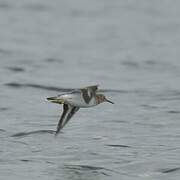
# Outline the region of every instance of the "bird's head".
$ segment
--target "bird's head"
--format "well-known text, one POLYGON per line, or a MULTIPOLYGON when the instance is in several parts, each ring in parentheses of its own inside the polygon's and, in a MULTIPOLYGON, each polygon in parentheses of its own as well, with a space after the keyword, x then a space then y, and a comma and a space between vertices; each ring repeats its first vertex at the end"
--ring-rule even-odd
POLYGON ((112 104, 113 104, 115 103, 111 101, 106 98, 105 95, 101 94, 96 94, 97 105, 98 104, 99 104, 103 102, 108 102, 112 104))

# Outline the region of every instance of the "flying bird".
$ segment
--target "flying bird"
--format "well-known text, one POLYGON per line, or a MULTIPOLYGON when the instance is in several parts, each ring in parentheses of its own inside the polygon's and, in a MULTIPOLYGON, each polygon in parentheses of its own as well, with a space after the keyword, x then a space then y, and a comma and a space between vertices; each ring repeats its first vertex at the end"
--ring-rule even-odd
POLYGON ((49 97, 46 99, 52 102, 52 103, 63 104, 63 112, 57 125, 56 136, 60 131, 68 122, 77 111, 81 108, 87 108, 92 107, 104 102, 108 102, 112 104, 114 104, 114 103, 106 98, 105 95, 97 93, 98 87, 98 85, 92 85, 94 86, 90 86, 83 88, 78 89, 66 94, 62 94, 54 97, 49 97))

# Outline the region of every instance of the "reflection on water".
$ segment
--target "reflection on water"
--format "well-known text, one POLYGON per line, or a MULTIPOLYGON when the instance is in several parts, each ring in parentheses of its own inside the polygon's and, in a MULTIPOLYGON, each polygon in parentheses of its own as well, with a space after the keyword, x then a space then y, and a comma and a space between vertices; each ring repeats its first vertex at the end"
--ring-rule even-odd
POLYGON ((22 137, 34 134, 41 134, 46 133, 55 134, 55 131, 51 130, 37 130, 35 131, 27 132, 23 132, 17 133, 12 135, 12 137, 22 137))
POLYGON ((129 1, 84 1, 80 0, 58 1, 39 0, 33 1, 4 1, 0 1, 0 78, 1 82, 0 86, 0 179, 41 179, 45 180, 54 179, 104 179, 122 180, 131 179, 136 180, 170 178, 179 179, 180 165, 179 159, 180 149, 179 137, 180 117, 180 88, 179 77, 180 73, 179 28, 180 15, 179 10, 180 2, 176 1, 156 2, 146 0, 133 2, 129 1), (87 86, 99 83, 102 92, 115 102, 114 106, 105 103, 93 108, 84 109, 74 117, 63 131, 56 138, 54 135, 58 119, 62 111, 62 107, 50 104, 45 100, 49 96, 71 91, 75 88, 87 86))

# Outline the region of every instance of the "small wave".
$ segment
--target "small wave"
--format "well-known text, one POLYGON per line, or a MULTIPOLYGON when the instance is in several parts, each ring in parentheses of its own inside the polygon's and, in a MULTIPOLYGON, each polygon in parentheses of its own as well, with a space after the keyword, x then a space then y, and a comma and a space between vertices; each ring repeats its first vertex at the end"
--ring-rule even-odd
POLYGON ((3 129, 0 129, 0 132, 7 132, 3 129))
POLYGON ((113 170, 102 167, 95 166, 85 165, 64 165, 65 168, 68 169, 76 171, 92 171, 92 173, 99 173, 106 176, 112 176, 106 172, 110 172, 119 173, 113 170))
POLYGON ((52 63, 56 62, 59 63, 63 63, 65 61, 63 59, 49 58, 48 58, 44 60, 45 62, 52 63))
POLYGON ((160 170, 160 172, 165 173, 171 173, 177 171, 179 171, 180 169, 180 167, 176 167, 178 168, 169 168, 160 170))
POLYGON ((24 72, 26 70, 24 68, 20 67, 7 67, 7 69, 13 72, 24 72))
POLYGON ((0 8, 3 9, 8 9, 12 7, 10 6, 9 3, 4 2, 0 2, 0 8))
POLYGON ((68 88, 64 88, 49 86, 40 85, 34 84, 27 84, 13 83, 6 83, 8 84, 4 84, 11 87, 19 88, 28 87, 41 89, 55 91, 63 91, 61 92, 68 91, 72 91, 73 89, 68 88))
POLYGON ((25 9, 30 11, 41 12, 47 11, 51 8, 50 7, 43 4, 38 3, 40 4, 36 3, 30 3, 22 7, 25 9))
POLYGON ((53 134, 56 132, 53 130, 35 130, 37 131, 26 132, 22 132, 11 135, 11 137, 22 137, 27 136, 33 134, 39 134, 48 133, 53 134))
MULTIPOLYGON (((74 90, 75 89, 77 88, 64 88, 62 87, 48 86, 35 84, 27 83, 22 84, 24 83, 10 82, 12 83, 7 83, 4 85, 14 88, 23 88, 27 87, 46 90, 52 91, 63 92, 69 92, 74 90)), ((121 93, 133 93, 133 91, 122 90, 110 89, 100 89, 99 92, 106 92, 121 93)))
POLYGON ((22 159, 19 161, 26 162, 32 162, 32 160, 26 159, 22 159))
MULTIPOLYGON (((0 54, 5 55, 10 55, 12 52, 9 50, 4 49, 0 48, 0 54)), ((4 8, 6 5, 4 3, 5 6, 2 5, 4 4, 0 4, 0 8, 4 8)))
POLYGON ((106 144, 106 146, 113 147, 118 147, 127 148, 131 148, 131 146, 126 145, 114 144, 106 144))
POLYGON ((138 70, 136 69, 148 70, 152 70, 156 71, 163 70, 168 70, 166 71, 173 70, 173 72, 176 68, 176 67, 169 63, 154 59, 148 59, 141 61, 136 61, 129 59, 122 61, 121 64, 122 66, 133 69, 138 70))
POLYGON ((121 64, 124 66, 132 68, 139 68, 139 63, 135 61, 129 60, 125 60, 127 61, 123 61, 121 64))
POLYGON ((152 109, 158 109, 160 107, 153 105, 144 104, 140 106, 142 106, 142 107, 149 110, 152 109))
POLYGON ((102 167, 97 166, 85 165, 63 165, 67 168, 72 169, 77 169, 92 170, 104 170, 112 172, 120 173, 118 172, 117 171, 102 167))
POLYGON ((179 114, 180 112, 180 111, 172 110, 167 111, 168 113, 173 114, 179 114))
POLYGON ((6 111, 10 109, 7 107, 0 107, 0 111, 6 111))
POLYGON ((15 88, 22 88, 27 87, 41 89, 53 91, 58 91, 62 92, 67 91, 72 91, 73 89, 68 88, 64 88, 51 86, 47 86, 35 84, 28 84, 30 83, 25 84, 13 82, 12 83, 8 83, 4 85, 15 88))

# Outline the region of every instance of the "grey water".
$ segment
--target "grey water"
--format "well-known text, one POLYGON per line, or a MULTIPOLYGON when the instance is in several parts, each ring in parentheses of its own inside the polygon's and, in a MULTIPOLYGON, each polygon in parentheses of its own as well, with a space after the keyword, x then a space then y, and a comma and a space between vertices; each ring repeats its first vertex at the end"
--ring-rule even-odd
POLYGON ((136 0, 132 1, 126 0, 75 0, 56 0, 52 1, 44 0, 0 0, 0 7, 0 180, 60 180, 93 180, 97 179, 130 180, 180 179, 180 32, 180 1, 176 0, 171 1, 165 0, 136 0), (99 84, 102 91, 110 100, 115 101, 114 105, 104 103, 93 108, 81 109, 71 120, 59 135, 55 138, 54 133, 63 107, 45 101, 47 97, 71 91, 72 89, 95 84, 99 84))

